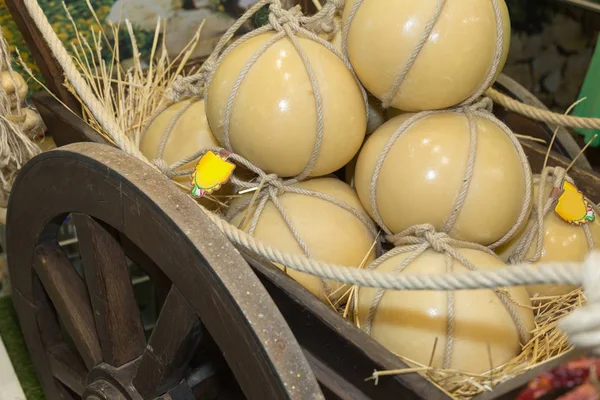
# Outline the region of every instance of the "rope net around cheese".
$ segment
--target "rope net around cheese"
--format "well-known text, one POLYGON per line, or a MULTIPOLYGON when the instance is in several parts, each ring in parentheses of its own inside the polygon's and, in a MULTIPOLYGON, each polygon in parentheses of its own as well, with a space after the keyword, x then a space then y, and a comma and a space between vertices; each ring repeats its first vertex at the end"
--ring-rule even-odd
MULTIPOLYGON (((563 180, 574 183, 563 168, 557 167, 548 167, 543 170, 541 175, 535 176, 533 196, 534 202, 532 213, 527 225, 510 241, 496 250, 503 260, 513 264, 524 262, 539 263, 569 261, 578 262, 583 261, 588 253, 592 250, 600 247, 600 216, 596 207, 590 201, 589 205, 594 208, 596 215, 595 220, 579 226, 570 223, 562 219, 555 211, 558 199, 551 197, 552 192, 561 190, 563 180)), ((564 295, 576 288, 568 285, 533 285, 527 287, 531 296, 537 295, 543 297, 564 295)), ((584 207, 584 197, 580 195, 580 201, 584 207)))
POLYGON ((320 124, 322 124, 322 141, 319 145, 317 157, 309 176, 322 176, 340 169, 357 153, 365 136, 367 120, 365 99, 362 90, 353 74, 336 54, 319 42, 299 35, 295 39, 303 54, 299 52, 290 38, 270 32, 252 37, 237 45, 219 61, 215 73, 209 81, 206 100, 208 120, 214 134, 223 146, 244 157, 267 173, 274 173, 282 177, 298 176, 306 170, 314 153, 320 124), (314 81, 310 77, 303 55, 308 62, 314 81), (229 105, 231 115, 226 114, 229 105))
MULTIPOLYGON (((520 353, 522 345, 528 342, 534 323, 533 313, 527 291, 522 287, 513 287, 501 291, 483 290, 447 292, 441 291, 388 291, 371 288, 360 288, 358 294, 358 322, 365 332, 393 353, 428 366, 433 353, 432 367, 458 370, 473 373, 482 373, 490 370, 490 359, 487 355, 489 346, 493 367, 500 366, 520 353)), ((419 274, 439 274, 447 272, 463 272, 483 266, 500 268, 505 265, 486 248, 469 245, 465 249, 461 244, 445 242, 446 249, 431 249, 427 243, 415 241, 413 245, 397 247, 376 261, 373 268, 376 272, 419 274)))
MULTIPOLYGON (((166 175, 179 184, 181 188, 189 192, 191 188, 191 175, 198 161, 205 150, 218 147, 218 142, 212 133, 208 124, 205 109, 205 104, 203 99, 196 97, 172 104, 162 110, 159 110, 142 134, 140 146, 140 151, 160 169, 166 175)), ((225 184, 218 193, 211 195, 218 197, 219 201, 205 198, 198 200, 202 205, 210 209, 216 209, 220 203, 224 203, 233 192, 232 184, 225 184)))
POLYGON ((454 106, 467 100, 473 101, 487 89, 502 69, 507 57, 510 39, 510 22, 505 0, 431 0, 409 1, 347 0, 343 15, 344 35, 343 47, 357 75, 367 90, 383 101, 386 108, 390 106, 409 111, 440 109, 454 106))
MULTIPOLYGON (((271 193, 265 191, 263 196, 258 198, 248 212, 247 203, 253 195, 250 193, 232 201, 228 217, 232 224, 248 232, 264 243, 286 252, 306 255, 322 261, 342 265, 359 267, 364 260, 365 266, 375 259, 374 251, 370 252, 375 238, 375 229, 362 207, 354 191, 346 183, 334 178, 316 178, 284 187, 283 192, 279 194, 280 189, 274 187, 271 193), (337 204, 325 197, 335 200, 344 204, 337 204), (349 211, 343 207, 351 207, 355 213, 349 211)), ((311 292, 322 299, 331 294, 341 286, 337 283, 330 281, 326 282, 320 278, 287 268, 287 273, 311 292)))
POLYGON ((457 239, 495 247, 509 239, 525 224, 531 208, 531 170, 520 144, 508 128, 485 110, 458 109, 450 111, 400 115, 388 121, 367 139, 357 160, 354 184, 363 205, 370 215, 388 234, 397 233, 414 225, 427 223, 457 239))

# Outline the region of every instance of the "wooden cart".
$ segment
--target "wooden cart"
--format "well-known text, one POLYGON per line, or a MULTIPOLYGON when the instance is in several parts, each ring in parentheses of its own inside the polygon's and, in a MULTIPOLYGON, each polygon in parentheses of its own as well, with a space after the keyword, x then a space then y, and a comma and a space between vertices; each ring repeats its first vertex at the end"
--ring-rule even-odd
MULTIPOLYGON (((45 393, 49 400, 84 398, 89 400, 188 399, 449 399, 442 390, 416 373, 382 378, 378 385, 366 380, 374 370, 403 369, 404 363, 336 313, 270 263, 231 244, 188 197, 155 170, 103 142, 102 138, 49 96, 40 96, 35 101, 59 148, 36 157, 20 172, 10 199, 7 229, 7 249, 14 301, 27 345, 45 393), (160 314, 151 332, 144 331, 130 281, 127 263, 128 258, 146 272, 155 288, 160 314), (65 256, 55 237, 62 223, 70 216, 76 225, 83 267, 78 271, 65 256)), ((573 356, 569 354, 502 385, 476 399, 513 398, 519 389, 537 373, 573 356)), ((497 108, 496 114, 518 132, 541 137, 551 135, 552 129, 497 108)), ((600 201, 600 177, 589 171, 585 162, 570 173, 594 202, 600 201)), ((37 36, 16 1, 8 3, 41 58, 43 43, 31 39, 37 36)), ((546 150, 542 146, 524 143, 534 171, 540 170, 546 150)), ((549 164, 565 166, 574 150, 566 137, 558 148, 564 155, 552 154, 549 164)), ((511 89, 512 81, 502 77, 495 87, 531 104, 531 94, 511 89)))

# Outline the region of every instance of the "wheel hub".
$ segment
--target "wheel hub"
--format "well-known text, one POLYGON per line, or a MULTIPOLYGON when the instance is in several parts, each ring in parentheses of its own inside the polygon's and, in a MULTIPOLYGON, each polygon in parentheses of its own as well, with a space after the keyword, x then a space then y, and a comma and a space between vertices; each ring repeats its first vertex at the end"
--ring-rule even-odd
POLYGON ((85 390, 83 394, 83 399, 88 400, 126 400, 119 389, 109 382, 103 379, 99 379, 91 383, 85 390))

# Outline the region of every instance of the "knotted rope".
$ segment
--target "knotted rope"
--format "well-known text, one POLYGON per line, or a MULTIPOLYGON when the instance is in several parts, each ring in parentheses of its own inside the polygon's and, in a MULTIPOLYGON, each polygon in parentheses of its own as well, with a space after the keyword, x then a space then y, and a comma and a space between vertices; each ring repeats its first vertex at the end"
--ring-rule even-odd
MULTIPOLYGON (((408 59, 406 63, 398 73, 390 90, 382 97, 383 107, 389 109, 394 99, 400 92, 402 84, 410 72, 423 48, 429 40, 434 29, 439 21, 447 1, 448 0, 437 0, 436 6, 432 17, 426 26, 422 36, 408 59)), ((496 25, 496 44, 493 58, 488 71, 484 80, 473 94, 459 105, 463 106, 469 105, 478 99, 491 86, 500 66, 502 56, 504 41, 504 31, 501 10, 498 0, 490 0, 493 7, 496 25)), ((344 54, 348 55, 348 37, 352 23, 364 0, 354 0, 354 2, 348 16, 343 26, 342 35, 342 49, 344 54)))
POLYGON ((12 186, 18 172, 25 163, 40 152, 39 147, 32 142, 22 130, 25 115, 21 105, 24 100, 19 98, 18 87, 14 72, 11 67, 11 61, 8 49, 8 45, 0 28, 0 73, 4 72, 10 74, 15 92, 12 98, 0 84, 0 199, 0 207, 6 207, 12 186))
MULTIPOLYGON (((543 253, 544 227, 544 218, 556 207, 559 197, 551 195, 555 192, 562 190, 563 181, 566 180, 570 183, 574 184, 573 180, 568 176, 566 170, 560 167, 545 167, 540 175, 534 177, 534 183, 538 185, 538 191, 533 206, 531 217, 531 225, 517 243, 508 261, 511 264, 523 262, 535 263, 539 261, 543 253), (533 243, 535 246, 535 252, 531 257, 527 258, 527 254, 533 243), (546 189, 549 184, 552 189, 549 196, 546 193, 546 189)), ((594 240, 588 224, 583 224, 581 227, 584 231, 588 247, 590 251, 594 250, 594 240)), ((591 202, 590 204, 598 214, 597 208, 591 202)))
POLYGON ((572 262, 548 263, 533 265, 526 263, 499 269, 495 266, 467 272, 453 272, 441 274, 380 273, 375 270, 336 265, 315 260, 302 255, 282 252, 257 240, 249 234, 236 228, 217 215, 203 209, 211 220, 232 242, 262 256, 269 261, 280 264, 300 272, 350 285, 391 290, 442 290, 447 291, 489 289, 538 284, 566 284, 578 286, 583 284, 588 300, 587 304, 575 310, 561 322, 560 328, 566 332, 572 345, 600 354, 600 252, 592 251, 582 263, 572 262))
MULTIPOLYGON (((368 270, 375 270, 384 262, 398 255, 410 253, 407 258, 394 268, 393 273, 400 274, 414 261, 429 249, 433 250, 438 253, 445 254, 446 273, 452 273, 455 260, 471 271, 477 271, 476 267, 466 258, 462 255, 458 249, 471 249, 481 251, 492 256, 497 257, 490 249, 484 246, 450 238, 446 233, 436 232, 433 226, 428 224, 424 224, 412 227, 396 235, 392 235, 387 239, 397 246, 368 266, 368 270)), ((454 292, 447 290, 447 324, 446 335, 447 339, 444 354, 443 368, 449 368, 451 359, 454 340, 454 317, 455 303, 454 292)), ((495 289, 495 293, 504 306, 515 323, 522 344, 527 343, 529 335, 513 303, 506 293, 495 289)), ((364 326, 365 332, 370 335, 374 318, 386 290, 378 289, 369 309, 364 326)))
MULTIPOLYGON (((329 2, 314 16, 304 16, 298 6, 285 11, 279 0, 261 0, 252 6, 230 27, 217 44, 214 50, 197 74, 186 77, 178 77, 167 91, 167 100, 147 123, 142 134, 142 141, 148 129, 161 112, 173 104, 187 98, 189 102, 173 116, 162 138, 157 157, 152 162, 168 177, 185 175, 176 169, 184 164, 178 162, 174 165, 168 166, 162 158, 165 146, 177 122, 195 101, 202 99, 207 101, 208 87, 215 72, 227 55, 248 40, 265 33, 272 32, 277 33, 261 47, 248 61, 240 73, 229 96, 223 121, 224 135, 221 145, 231 152, 235 152, 231 144, 230 133, 231 117, 236 98, 243 81, 260 57, 272 46, 279 41, 288 38, 300 56, 308 74, 315 100, 317 120, 315 145, 305 168, 295 179, 301 181, 309 176, 317 161, 323 140, 324 128, 324 118, 322 97, 311 62, 298 41, 298 37, 312 40, 326 47, 340 58, 352 73, 363 96, 365 111, 368 115, 367 96, 346 57, 330 43, 318 36, 318 32, 333 32, 335 28, 334 17, 344 6, 344 0, 334 0, 329 2), (235 34, 254 14, 268 4, 270 12, 267 24, 245 35, 228 45, 235 34)), ((197 154, 203 153, 201 149, 197 154)))
MULTIPOLYGON (((237 164, 242 166, 258 176, 253 182, 244 181, 233 175, 231 179, 232 183, 243 191, 256 192, 256 196, 250 196, 229 209, 226 215, 226 220, 230 222, 247 209, 252 218, 244 219, 239 223, 246 225, 244 221, 248 221, 248 234, 254 234, 260 218, 268 202, 272 202, 288 229, 307 258, 313 259, 313 255, 309 247, 302 238, 299 232, 279 198, 283 193, 290 193, 317 198, 333 204, 350 213, 362 223, 374 239, 377 235, 377 229, 372 221, 364 212, 353 207, 349 204, 327 194, 294 186, 301 181, 294 178, 284 180, 273 174, 267 174, 249 161, 235 153, 231 153, 228 158, 237 164), (252 205, 256 203, 256 208, 252 211, 252 205)), ((330 294, 329 284, 323 279, 322 280, 326 294, 330 294)), ((218 154, 222 149, 217 148, 207 150, 218 154)))
POLYGON ((226 33, 218 44, 206 64, 207 82, 208 88, 216 70, 221 63, 232 51, 245 42, 259 35, 269 32, 276 33, 260 47, 249 59, 241 71, 233 86, 227 101, 223 123, 223 135, 222 146, 230 151, 235 152, 231 142, 230 129, 232 111, 240 88, 245 78, 261 56, 276 43, 286 38, 290 41, 302 60, 310 81, 315 100, 316 114, 317 118, 316 137, 312 153, 303 171, 294 178, 300 181, 309 177, 318 159, 324 133, 324 118, 322 94, 311 63, 306 53, 298 41, 298 37, 309 39, 322 45, 335 54, 345 65, 352 74, 362 94, 365 107, 365 112, 368 117, 367 96, 346 57, 329 42, 323 39, 305 27, 317 24, 326 27, 334 24, 333 19, 335 12, 343 7, 343 0, 337 0, 329 2, 316 14, 312 16, 303 16, 298 7, 287 10, 283 9, 279 0, 260 0, 244 14, 236 24, 226 33), (243 36, 225 49, 225 45, 237 30, 237 26, 250 18, 254 13, 267 4, 270 10, 269 23, 243 36))
MULTIPOLYGON (((203 209, 213 223, 232 241, 272 261, 301 272, 347 284, 393 290, 469 290, 540 284, 557 284, 584 285, 589 302, 583 307, 576 310, 562 321, 561 327, 569 336, 574 345, 600 354, 600 272, 600 253, 592 252, 583 263, 553 263, 534 266, 527 264, 518 265, 501 269, 483 270, 435 275, 385 274, 374 271, 330 264, 311 259, 303 255, 282 252, 257 240, 250 235, 234 227, 219 216, 203 209)), ((51 50, 78 94, 119 148, 125 152, 146 163, 151 164, 139 151, 133 142, 121 131, 112 114, 100 104, 77 70, 60 40, 54 32, 36 0, 23 0, 32 19, 48 43, 51 50)))
POLYGON ((504 243, 512 237, 525 221, 528 215, 531 202, 532 182, 528 160, 518 140, 507 126, 490 113, 491 103, 490 99, 485 98, 474 105, 448 110, 426 111, 415 114, 399 126, 383 148, 376 162, 374 171, 369 188, 369 197, 374 219, 387 235, 393 235, 383 220, 378 207, 376 194, 379 177, 387 156, 398 139, 420 121, 430 116, 449 112, 465 115, 468 122, 470 139, 467 164, 462 185, 456 196, 452 211, 441 230, 444 234, 450 232, 456 221, 461 211, 467 196, 474 169, 477 149, 477 126, 476 117, 483 118, 496 124, 508 137, 516 150, 523 168, 525 180, 525 193, 523 206, 515 224, 503 237, 489 246, 492 250, 504 243))

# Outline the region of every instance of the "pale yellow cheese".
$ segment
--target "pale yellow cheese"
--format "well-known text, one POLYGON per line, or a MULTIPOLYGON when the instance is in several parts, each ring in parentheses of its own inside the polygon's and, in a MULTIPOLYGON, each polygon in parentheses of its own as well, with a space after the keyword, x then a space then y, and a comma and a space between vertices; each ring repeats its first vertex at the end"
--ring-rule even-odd
MULTIPOLYGON (((397 233, 414 225, 428 223, 441 230, 453 211, 466 174, 470 144, 470 133, 466 115, 447 112, 430 116, 419 121, 398 138, 384 160, 376 186, 376 200, 382 220, 392 232, 397 233)), ((500 239, 515 225, 524 206, 526 195, 526 177, 531 174, 529 166, 523 165, 516 149, 510 139, 497 125, 483 118, 477 118, 477 144, 472 177, 463 206, 449 234, 456 238, 489 246, 500 239)), ((355 186, 362 204, 370 214, 374 216, 370 198, 370 187, 377 161, 383 149, 394 133, 412 114, 403 114, 387 122, 368 138, 359 155, 356 167, 355 186)))
MULTIPOLYGON (((496 20, 491 0, 447 0, 438 21, 392 102, 392 107, 410 111, 447 108, 460 103, 477 91, 484 82, 490 70, 497 45, 496 20)), ((350 26, 348 37, 348 57, 363 85, 373 94, 381 99, 390 92, 397 77, 404 68, 424 34, 426 27, 433 18, 439 0, 399 1, 363 0, 350 26)), ((504 34, 501 60, 496 74, 501 71, 507 57, 510 40, 510 22, 505 0, 499 0, 504 34)), ((342 17, 345 23, 356 0, 348 0, 342 17)))
MULTIPOLYGON (((358 267, 364 259, 367 264, 374 259, 374 254, 369 252, 374 240, 373 235, 359 219, 348 211, 328 201, 314 197, 289 192, 285 192, 279 199, 289 218, 315 259, 326 262, 346 266, 358 267)), ((263 243, 270 245, 283 252, 304 254, 302 250, 273 203, 268 202, 259 219, 254 236, 263 243)), ((354 191, 346 183, 334 178, 317 178, 294 185, 299 188, 326 194, 346 203, 361 212, 365 213, 354 191)), ((287 268, 287 273, 315 295, 324 300, 326 294, 323 283, 320 278, 287 268)), ((246 217, 247 213, 245 209, 232 220, 233 226, 239 226, 246 217)), ((327 281, 333 291, 341 286, 337 282, 327 281)), ((235 207, 241 199, 232 200, 231 207, 235 207)), ((255 203, 250 212, 255 212, 255 203)), ((249 223, 241 228, 248 229, 249 223)), ((339 297, 342 293, 338 292, 335 296, 339 297)))
MULTIPOLYGON (((232 150, 250 161, 268 173, 274 173, 283 177, 295 176, 304 171, 314 150, 317 136, 317 113, 315 95, 307 70, 298 52, 288 38, 283 38, 272 45, 260 56, 243 80, 234 99, 229 128, 229 134, 232 150)), ((351 72, 337 56, 321 44, 298 36, 298 42, 310 62, 322 102, 323 124, 323 140, 311 176, 323 176, 340 169, 358 152, 366 131, 366 108, 360 88, 351 72)), ((210 126, 217 139, 224 145, 225 141, 224 125, 227 105, 234 85, 251 58, 274 36, 271 32, 249 39, 228 54, 217 69, 209 85, 207 100, 207 113, 210 126)))
MULTIPOLYGON (((372 321, 371 337, 395 354, 405 357, 427 366, 434 353, 432 367, 443 367, 444 353, 447 345, 448 307, 447 291, 396 291, 388 290, 384 294, 372 321), (436 337, 438 341, 433 353, 436 337)), ((454 339, 449 368, 474 373, 482 373, 490 370, 490 360, 488 356, 488 345, 494 367, 500 366, 519 354, 522 346, 516 325, 509 313, 493 290, 454 291, 454 339)), ((430 249, 409 264, 402 273, 413 274, 440 274, 446 272, 445 254, 437 253, 430 249)), ((514 307, 528 333, 534 328, 534 319, 527 291, 522 287, 506 288, 515 303, 514 307)), ((496 257, 481 251, 469 249, 456 250, 477 268, 500 268, 505 265, 496 257)), ((360 326, 364 329, 366 319, 378 289, 360 288, 358 295, 358 315, 360 326)), ((392 257, 376 268, 377 272, 390 273, 413 253, 409 252, 392 257)), ((454 259, 452 272, 467 272, 466 267, 454 259)))

